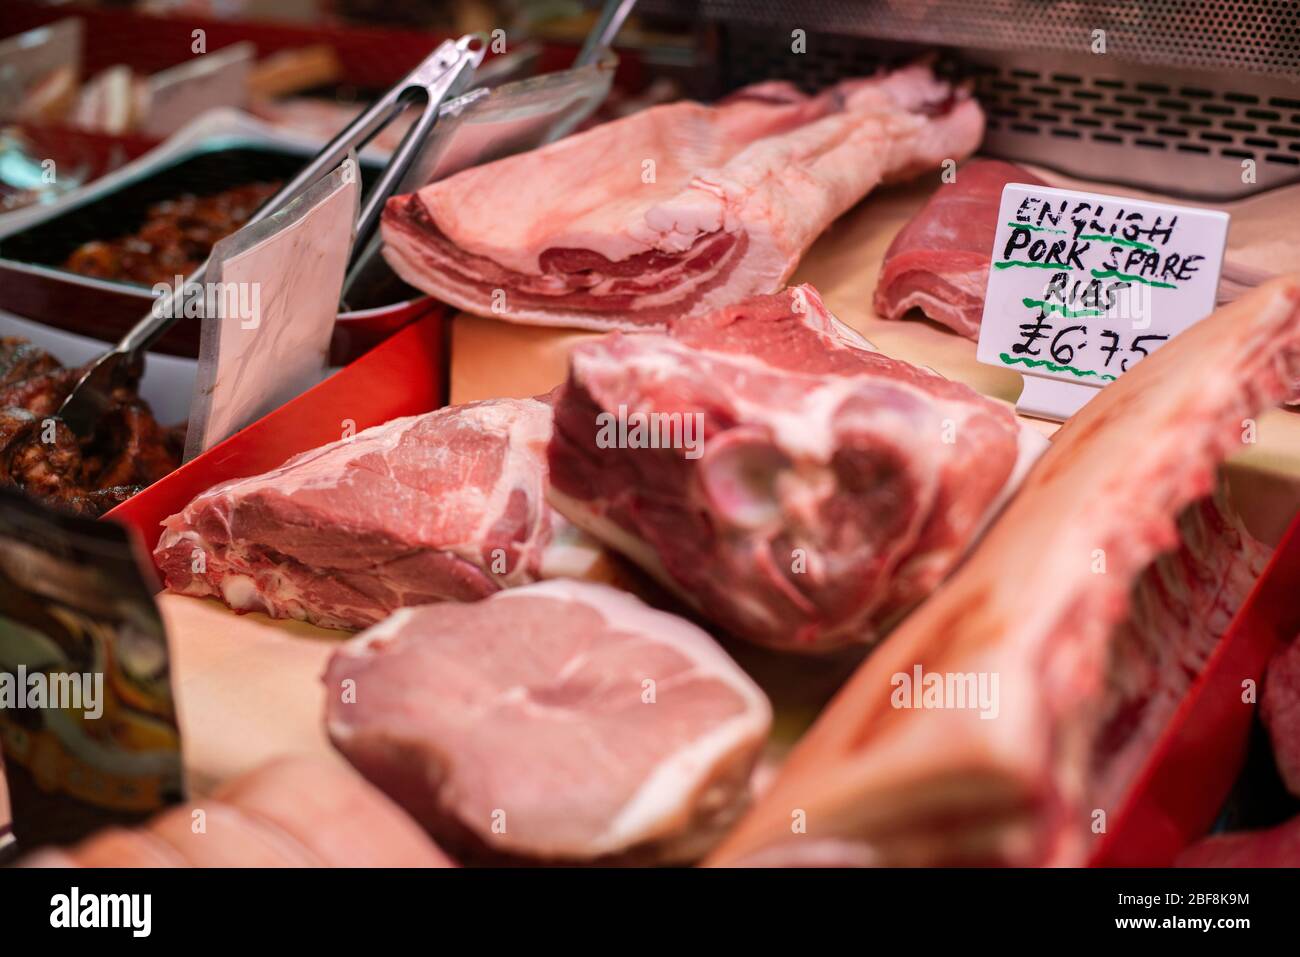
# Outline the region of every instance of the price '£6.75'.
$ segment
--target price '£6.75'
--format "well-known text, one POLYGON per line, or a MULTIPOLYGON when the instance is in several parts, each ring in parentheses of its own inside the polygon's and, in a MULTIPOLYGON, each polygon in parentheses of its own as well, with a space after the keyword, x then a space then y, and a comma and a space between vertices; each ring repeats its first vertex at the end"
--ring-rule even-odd
POLYGON ((1212 312, 1228 226, 1226 213, 1022 184, 1008 184, 1003 193, 985 303, 978 354, 981 362, 1015 368, 1024 373, 1096 389, 1112 381, 1184 328, 1212 312))

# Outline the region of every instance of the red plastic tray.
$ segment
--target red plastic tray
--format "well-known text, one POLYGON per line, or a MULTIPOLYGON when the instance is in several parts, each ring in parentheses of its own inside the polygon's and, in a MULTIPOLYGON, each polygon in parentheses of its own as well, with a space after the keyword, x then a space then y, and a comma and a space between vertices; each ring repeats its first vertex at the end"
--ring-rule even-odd
POLYGON ((412 323, 328 379, 185 464, 172 473, 106 514, 106 518, 136 528, 150 553, 158 541, 161 521, 184 508, 192 499, 215 484, 268 471, 294 455, 340 439, 348 422, 358 431, 399 417, 429 411, 446 403, 448 341, 445 317, 440 310, 412 323))
POLYGON ((1173 716, 1093 858, 1094 866, 1168 866, 1186 845, 1207 834, 1243 767, 1255 703, 1243 701, 1245 680, 1253 680, 1257 691, 1269 659, 1300 632, 1300 603, 1295 596, 1300 590, 1300 513, 1293 520, 1259 581, 1173 716))

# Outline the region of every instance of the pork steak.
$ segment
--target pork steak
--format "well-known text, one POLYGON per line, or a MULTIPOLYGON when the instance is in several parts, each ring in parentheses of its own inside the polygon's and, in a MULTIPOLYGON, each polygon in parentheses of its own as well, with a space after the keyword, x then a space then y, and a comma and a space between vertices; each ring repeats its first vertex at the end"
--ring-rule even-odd
POLYGON ((651 573, 708 618, 734 634, 777 648, 813 652, 874 638, 876 630, 924 597, 942 579, 1045 444, 1039 433, 1021 429, 1009 408, 936 374, 878 354, 832 317, 812 287, 805 285, 674 324, 671 335, 613 333, 572 349, 568 378, 556 400, 556 427, 549 451, 552 502, 568 518, 651 573))
POLYGON ((260 611, 277 618, 294 618, 330 628, 359 628, 381 621, 399 607, 448 600, 476 600, 501 589, 556 575, 584 575, 598 566, 599 547, 552 510, 546 502, 545 447, 551 433, 551 406, 545 401, 504 399, 471 403, 392 421, 295 457, 268 473, 217 485, 166 520, 154 557, 170 589, 185 595, 218 597, 238 612, 260 611))
POLYGON ((360 772, 405 808, 463 862, 674 862, 698 858, 746 803, 750 773, 770 726, 770 707, 764 695, 703 631, 609 586, 553 580, 499 593, 482 602, 406 609, 340 647, 324 675, 327 692, 327 726, 331 739, 360 772))
POLYGON ((382 220, 386 260, 404 280, 440 299, 480 315, 520 322, 602 329, 662 326, 673 316, 703 313, 754 294, 780 290, 814 238, 878 184, 970 155, 982 137, 983 119, 976 102, 920 65, 878 77, 846 81, 812 98, 783 83, 767 83, 741 91, 712 107, 686 101, 647 109, 532 151, 471 169, 389 201, 382 220))

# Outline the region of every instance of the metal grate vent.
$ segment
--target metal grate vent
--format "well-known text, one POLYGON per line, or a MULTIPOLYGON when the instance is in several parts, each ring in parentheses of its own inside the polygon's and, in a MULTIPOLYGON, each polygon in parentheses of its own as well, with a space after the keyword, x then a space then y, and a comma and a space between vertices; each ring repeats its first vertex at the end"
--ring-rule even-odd
MULTIPOLYGON (((969 79, 989 118, 984 153, 1049 166, 1079 178, 1133 185, 1198 198, 1228 200, 1300 179, 1300 86, 1278 78, 1238 72, 1211 73, 1127 63, 1103 56, 945 49, 937 68, 956 79, 969 79), (1249 159, 1250 176, 1242 166, 1249 159)), ((786 78, 812 91, 844 77, 869 74, 881 66, 904 62, 934 47, 840 35, 808 34, 806 53, 792 53, 786 34, 750 24, 719 26, 718 93, 763 79, 786 78)))
POLYGON ((1231 199, 1300 180, 1300 89, 1275 79, 1238 73, 1215 74, 1111 63, 1103 73, 1091 57, 968 53, 953 69, 971 77, 989 123, 983 151, 1010 158, 1039 162, 1081 178, 1105 180, 1207 199, 1231 199))
POLYGON ((1300 73, 1300 5, 1294 0, 1006 0, 702 0, 693 6, 704 19, 727 23, 766 24, 787 34, 792 29, 965 48, 1091 53, 1096 30, 1105 32, 1105 56, 1139 63, 1201 69, 1243 71, 1296 78, 1300 73))
POLYGON ((1204 87, 1130 81, 1116 76, 1085 77, 1067 73, 1047 73, 1021 68, 977 67, 976 92, 987 112, 989 131, 1038 135, 1238 160, 1252 159, 1259 163, 1300 169, 1300 99, 1229 91, 1221 93, 1204 87))

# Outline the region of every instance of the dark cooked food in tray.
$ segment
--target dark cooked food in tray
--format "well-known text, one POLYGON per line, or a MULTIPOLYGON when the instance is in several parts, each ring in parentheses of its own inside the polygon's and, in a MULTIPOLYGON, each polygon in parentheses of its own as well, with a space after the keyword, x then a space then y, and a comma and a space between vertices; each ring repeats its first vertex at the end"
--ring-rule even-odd
POLYGON ((280 182, 244 184, 209 196, 185 195, 149 206, 145 223, 135 233, 109 240, 90 241, 77 248, 64 263, 64 268, 75 273, 97 278, 153 285, 160 283, 172 284, 176 276, 187 276, 206 260, 216 242, 242 227, 259 207, 280 189, 280 182))
POLYGON ((0 337, 0 486, 15 487, 35 497, 84 515, 98 516, 179 466, 183 440, 182 429, 165 429, 156 422, 147 404, 136 394, 136 382, 120 388, 94 435, 80 440, 54 415, 85 369, 64 367, 47 353, 23 339, 0 337))

